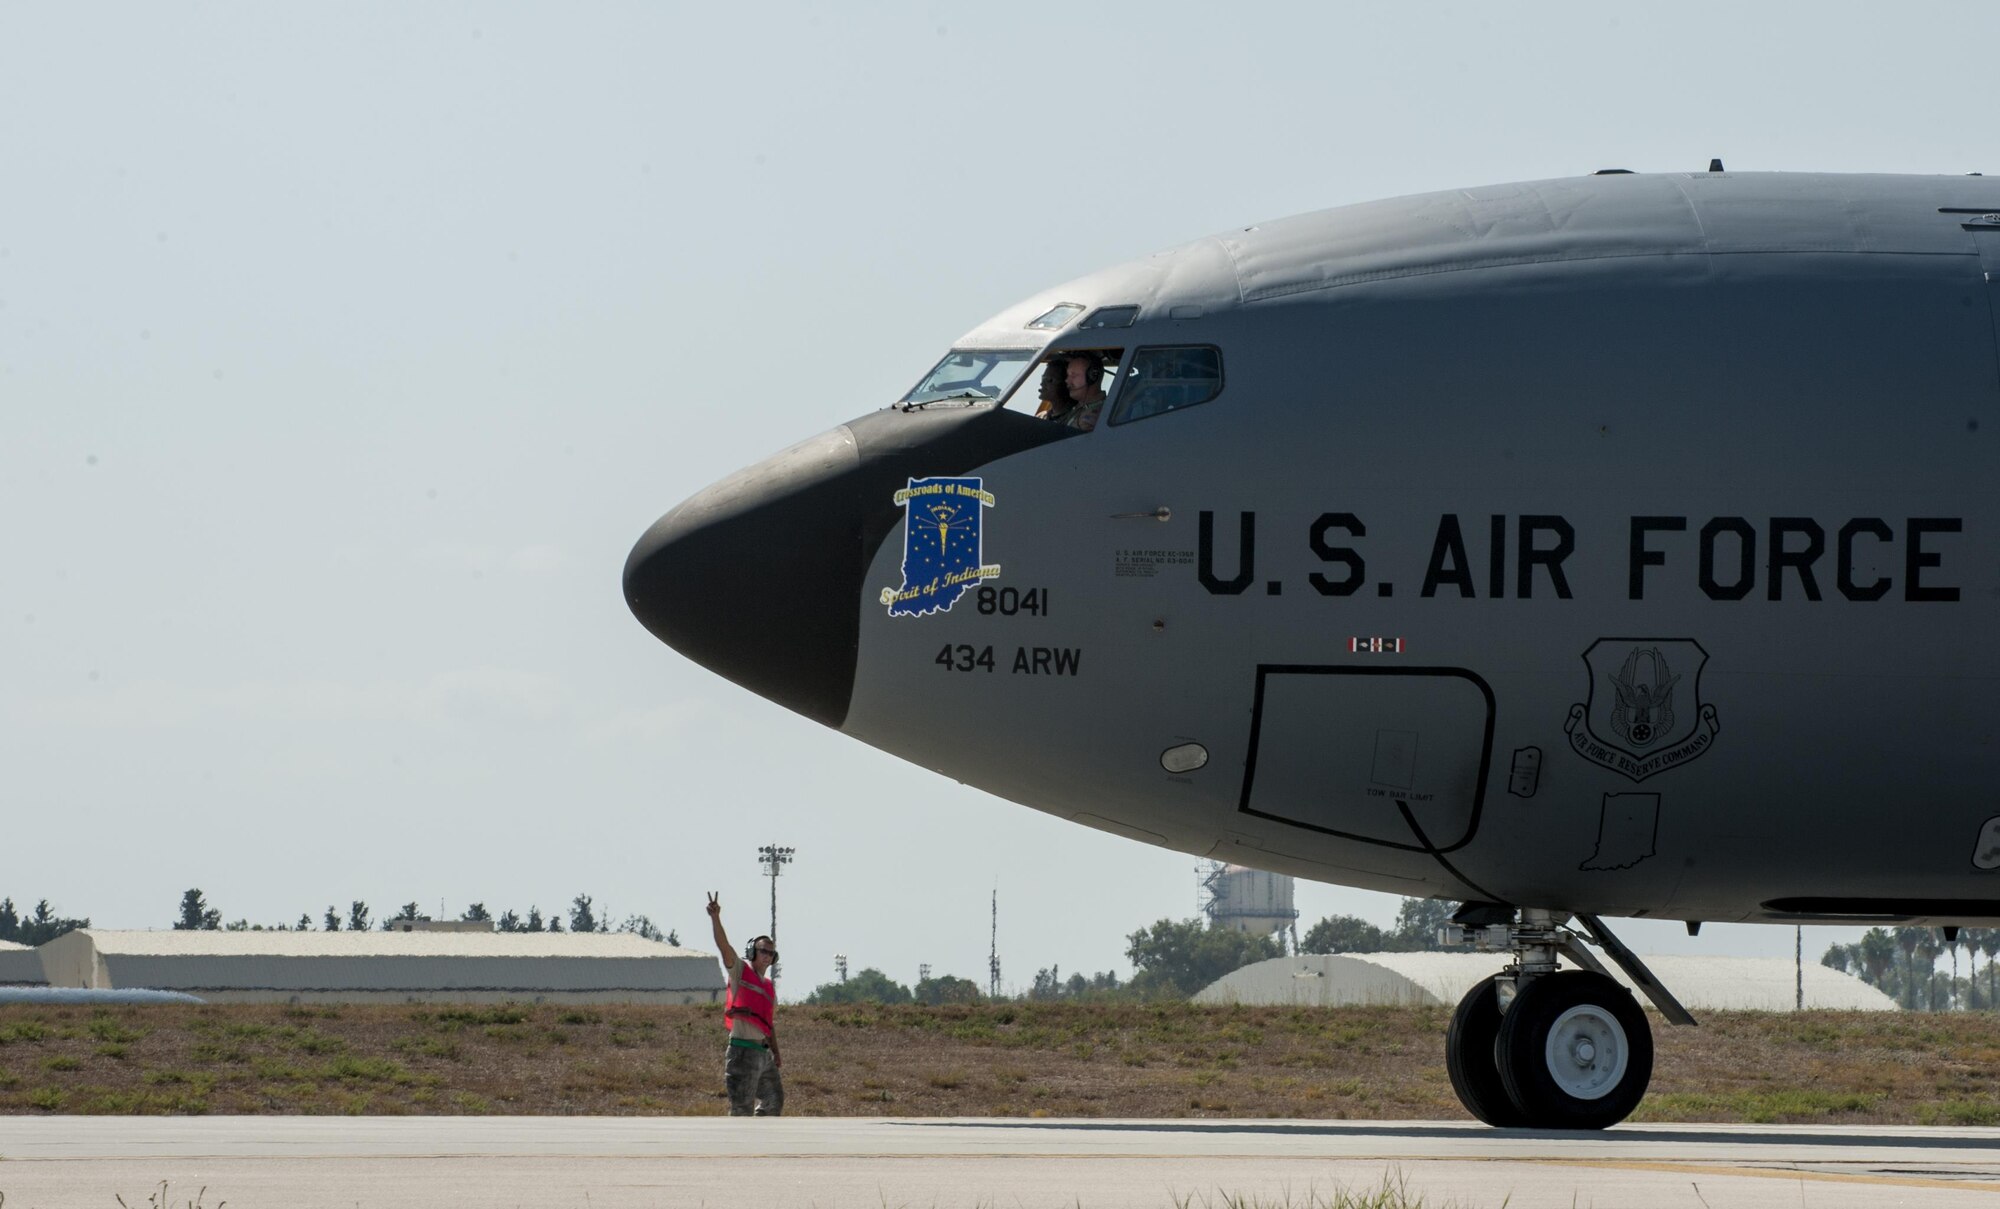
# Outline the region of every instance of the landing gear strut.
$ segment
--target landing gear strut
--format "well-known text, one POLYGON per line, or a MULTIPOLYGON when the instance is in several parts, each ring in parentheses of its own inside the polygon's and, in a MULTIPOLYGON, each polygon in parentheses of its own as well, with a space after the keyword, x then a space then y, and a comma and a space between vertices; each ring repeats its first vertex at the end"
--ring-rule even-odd
POLYGON ((1500 973, 1477 984, 1457 1006, 1447 1038, 1447 1069, 1462 1104, 1479 1119, 1493 1126, 1600 1130, 1625 1118, 1640 1103, 1650 1079, 1654 1054, 1650 1026, 1633 997, 1581 943, 1587 938, 1605 952, 1673 1023, 1693 1025, 1693 1018, 1595 916, 1577 916, 1574 930, 1567 915, 1546 911, 1468 904, 1445 930, 1445 939, 1513 953, 1514 961, 1500 973), (1568 957, 1579 969, 1559 970, 1557 955, 1568 957))

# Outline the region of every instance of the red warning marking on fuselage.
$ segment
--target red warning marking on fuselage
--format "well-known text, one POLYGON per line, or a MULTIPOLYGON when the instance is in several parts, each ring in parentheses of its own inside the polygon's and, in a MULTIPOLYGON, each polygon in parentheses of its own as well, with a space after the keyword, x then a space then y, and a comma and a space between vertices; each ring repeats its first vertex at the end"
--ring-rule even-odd
POLYGON ((1404 640, 1399 637, 1390 638, 1376 637, 1363 638, 1359 637, 1350 637, 1348 645, 1349 652, 1356 654, 1364 653, 1371 654, 1400 654, 1404 652, 1404 640))

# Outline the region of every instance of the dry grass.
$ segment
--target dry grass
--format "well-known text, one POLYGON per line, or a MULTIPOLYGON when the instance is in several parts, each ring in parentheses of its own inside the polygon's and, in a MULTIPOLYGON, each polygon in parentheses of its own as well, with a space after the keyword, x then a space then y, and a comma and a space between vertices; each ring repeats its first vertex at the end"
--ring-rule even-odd
MULTIPOLYGON (((0 1007, 0 1113, 540 1114, 709 1115, 722 1112, 720 1019, 713 1008, 354 1006, 326 1007, 152 1005, 106 1008, 0 1007)), ((782 1013, 789 1111, 800 1115, 1145 1117, 1464 1118, 1443 1071, 1442 1038, 1449 1015, 1442 1009, 1203 1008, 1184 1005, 1004 1005, 948 1008, 788 1007, 782 1013)), ((1634 1120, 2000 1125, 2000 1016, 1861 1013, 1711 1014, 1697 1030, 1661 1028, 1653 1090, 1634 1120)))

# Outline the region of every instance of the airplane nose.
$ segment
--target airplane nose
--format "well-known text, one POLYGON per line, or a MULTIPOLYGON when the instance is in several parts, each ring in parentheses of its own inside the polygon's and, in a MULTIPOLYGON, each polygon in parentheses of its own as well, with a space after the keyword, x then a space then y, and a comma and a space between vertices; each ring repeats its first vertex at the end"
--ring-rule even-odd
POLYGON ((1078 433, 1030 417, 988 407, 878 411, 793 446, 706 488, 656 521, 633 547, 624 569, 624 591, 629 608, 649 632, 699 664, 798 713, 837 729, 845 720, 853 687, 864 576, 878 549, 902 515, 891 496, 913 476, 960 475, 1009 454, 1078 433))
POLYGON ((860 462, 851 433, 844 426, 806 441, 709 486, 656 521, 635 545, 625 565, 624 584, 628 606, 650 632, 699 664, 809 717, 837 728, 845 715, 852 676, 853 630, 830 604, 860 570, 854 519, 859 504, 837 488, 853 479, 860 462))

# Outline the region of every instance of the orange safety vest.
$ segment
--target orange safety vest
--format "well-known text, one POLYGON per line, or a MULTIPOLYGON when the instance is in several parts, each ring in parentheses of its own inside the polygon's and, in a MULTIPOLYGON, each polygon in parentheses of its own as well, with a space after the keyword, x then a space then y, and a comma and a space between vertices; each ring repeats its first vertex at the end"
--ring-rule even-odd
POLYGON ((772 981, 757 974, 750 962, 742 961, 738 968, 738 974, 725 1007, 724 1017, 726 1027, 732 1027, 737 1016, 743 1016, 763 1030, 767 1038, 774 1036, 775 1031, 772 1019, 775 1007, 775 989, 772 981))

